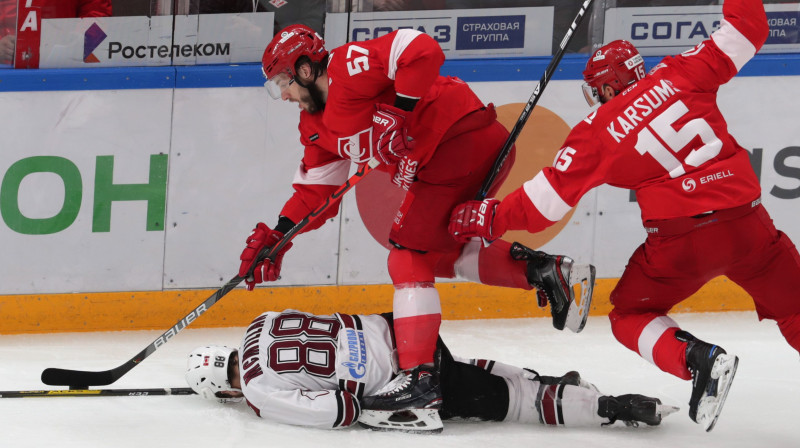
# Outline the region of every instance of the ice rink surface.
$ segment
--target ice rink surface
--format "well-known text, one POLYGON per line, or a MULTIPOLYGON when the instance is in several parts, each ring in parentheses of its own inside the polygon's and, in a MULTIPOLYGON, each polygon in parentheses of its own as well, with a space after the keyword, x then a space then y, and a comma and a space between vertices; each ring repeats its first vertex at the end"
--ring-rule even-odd
MULTIPOLYGON (((259 419, 245 404, 223 405, 191 396, 0 398, 0 447, 47 447, 62 448, 193 447, 236 448, 257 447, 298 448, 331 446, 352 448, 493 447, 585 448, 590 447, 750 448, 755 447, 785 448, 800 447, 800 356, 785 342, 773 321, 758 321, 754 312, 673 315, 682 328, 702 339, 718 344, 740 357, 739 369, 716 429, 707 434, 687 417, 690 383, 664 373, 615 342, 606 316, 592 316, 582 334, 554 331, 548 319, 516 319, 444 322, 440 333, 453 353, 466 357, 484 357, 535 369, 543 374, 558 375, 575 369, 606 394, 643 393, 681 407, 681 411, 668 417, 660 426, 629 428, 620 422, 610 427, 550 427, 512 423, 446 422, 443 434, 427 436, 373 432, 359 428, 327 431, 280 425, 259 419)), ((107 370, 124 363, 162 333, 155 331, 0 336, 0 390, 30 390, 47 388, 39 380, 43 368, 56 367, 86 370, 107 370)), ((238 346, 243 328, 195 329, 187 328, 109 388, 184 387, 185 356, 195 347, 211 343, 238 346)))

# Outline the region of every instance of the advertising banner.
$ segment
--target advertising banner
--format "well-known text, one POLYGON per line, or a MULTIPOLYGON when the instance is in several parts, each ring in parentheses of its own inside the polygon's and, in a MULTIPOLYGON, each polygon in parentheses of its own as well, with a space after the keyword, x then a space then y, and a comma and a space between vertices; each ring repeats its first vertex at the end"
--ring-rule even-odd
POLYGON ((181 15, 175 16, 173 34, 173 16, 153 16, 109 17, 74 19, 43 19, 41 28, 40 68, 79 68, 125 66, 151 66, 259 62, 264 48, 272 37, 274 13, 242 13, 237 14, 181 15))
MULTIPOLYGON (((718 28, 722 19, 722 5, 717 5, 703 6, 611 8, 605 12, 604 42, 622 39, 632 42, 643 56, 660 56, 680 53, 692 47, 708 37, 712 32, 718 28)), ((768 38, 760 53, 783 53, 800 51, 800 3, 794 4, 766 4, 765 8, 770 29, 768 38)))
MULTIPOLYGON (((552 42, 554 7, 533 7, 529 8, 498 8, 467 10, 412 11, 351 13, 348 41, 363 41, 384 35, 401 28, 412 28, 428 34, 439 43, 448 59, 454 58, 540 56, 550 55, 552 42)), ((339 46, 345 42, 336 42, 339 46)))

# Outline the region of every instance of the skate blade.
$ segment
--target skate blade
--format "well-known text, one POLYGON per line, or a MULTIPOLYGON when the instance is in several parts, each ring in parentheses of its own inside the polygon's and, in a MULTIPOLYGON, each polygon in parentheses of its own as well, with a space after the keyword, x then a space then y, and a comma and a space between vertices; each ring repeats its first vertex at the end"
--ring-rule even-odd
POLYGON ((581 332, 585 325, 589 315, 589 311, 592 299, 595 280, 596 270, 594 266, 590 264, 577 264, 572 266, 570 273, 570 287, 574 289, 579 287, 579 293, 575 295, 575 300, 571 302, 567 314, 565 326, 575 333, 581 332))
POLYGON ((360 426, 374 430, 381 431, 392 431, 422 434, 433 434, 442 432, 443 425, 437 409, 408 409, 399 411, 362 410, 361 414, 358 421, 360 426))
POLYGON ((712 431, 720 415, 738 366, 738 357, 726 354, 718 356, 712 368, 711 375, 711 379, 717 379, 717 396, 708 396, 701 399, 698 408, 698 415, 697 422, 703 426, 706 432, 712 431))
POLYGON ((680 409, 679 407, 670 405, 658 404, 656 407, 656 412, 660 417, 662 419, 670 415, 679 411, 680 409))

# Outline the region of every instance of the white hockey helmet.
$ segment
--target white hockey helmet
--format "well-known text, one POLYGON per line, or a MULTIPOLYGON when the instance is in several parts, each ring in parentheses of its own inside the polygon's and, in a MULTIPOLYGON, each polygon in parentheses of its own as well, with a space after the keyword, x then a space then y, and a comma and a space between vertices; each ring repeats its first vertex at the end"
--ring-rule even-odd
POLYGON ((189 354, 185 377, 188 384, 197 394, 207 399, 217 400, 222 403, 231 402, 240 402, 242 398, 220 396, 219 392, 241 392, 241 389, 232 387, 228 376, 230 362, 237 350, 226 346, 206 346, 197 348, 189 354))

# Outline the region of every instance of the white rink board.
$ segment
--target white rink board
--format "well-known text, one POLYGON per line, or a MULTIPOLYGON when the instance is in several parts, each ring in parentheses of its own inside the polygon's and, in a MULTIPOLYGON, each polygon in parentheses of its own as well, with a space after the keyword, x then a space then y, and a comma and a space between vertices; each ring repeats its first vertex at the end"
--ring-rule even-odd
MULTIPOLYGON (((7 211, 3 210, 3 221, 0 225, 0 240, 3 244, 4 255, 0 262, 1 294, 160 290, 163 270, 164 232, 146 232, 146 206, 144 202, 117 202, 112 205, 110 232, 92 232, 95 173, 97 156, 114 155, 114 183, 147 183, 150 155, 168 151, 170 142, 169 127, 172 91, 160 89, 156 90, 121 91, 2 93, 0 104, 0 121, 4 123, 4 132, 0 133, 0 169, 5 183, 10 165, 29 157, 59 157, 68 160, 79 170, 82 187, 80 207, 76 218, 70 226, 60 232, 46 235, 21 235, 7 226, 7 211)), ((33 173, 24 178, 20 185, 18 197, 19 211, 30 219, 44 219, 56 215, 63 206, 65 194, 64 182, 51 173, 33 173)))
MULTIPOLYGON (((6 183, 10 167, 23 159, 46 156, 64 157, 78 169, 82 185, 81 205, 74 223, 57 233, 33 235, 17 233, 8 226, 4 209, 0 232, 7 256, 0 258, 0 294, 136 291, 218 287, 237 273, 239 254, 250 231, 258 220, 274 226, 281 207, 291 193, 290 183, 302 154, 297 128, 298 112, 295 106, 270 100, 263 88, 218 88, 4 93, 0 94, 0 117, 7 131, 0 133, 0 173, 6 183), (96 158, 114 156, 113 184, 147 183, 150 157, 163 153, 169 158, 166 198, 166 219, 162 230, 146 230, 146 203, 142 201, 113 202, 109 232, 92 231, 96 158)), ((745 148, 762 148, 761 173, 764 203, 778 226, 796 242, 800 241, 800 199, 790 197, 800 195, 800 136, 795 98, 800 97, 798 77, 738 77, 720 90, 720 103, 734 136, 745 148)), ((386 250, 372 238, 361 221, 352 191, 344 199, 342 215, 315 232, 299 236, 284 261, 283 277, 277 285, 349 285, 387 283, 386 250)), ((597 266, 599 278, 619 278, 631 252, 646 237, 639 220, 639 209, 625 190, 602 186, 584 197, 570 223, 541 249, 566 254, 597 266)), ((33 173, 19 183, 18 212, 30 218, 49 218, 60 212, 66 195, 64 184, 52 173, 33 173)), ((572 126, 589 113, 580 93, 580 81, 552 81, 537 107, 548 108, 572 126)), ((484 82, 470 84, 483 100, 498 105, 526 102, 535 82, 484 82)), ((6 210, 11 202, 7 197, 0 200, 6 210)))

